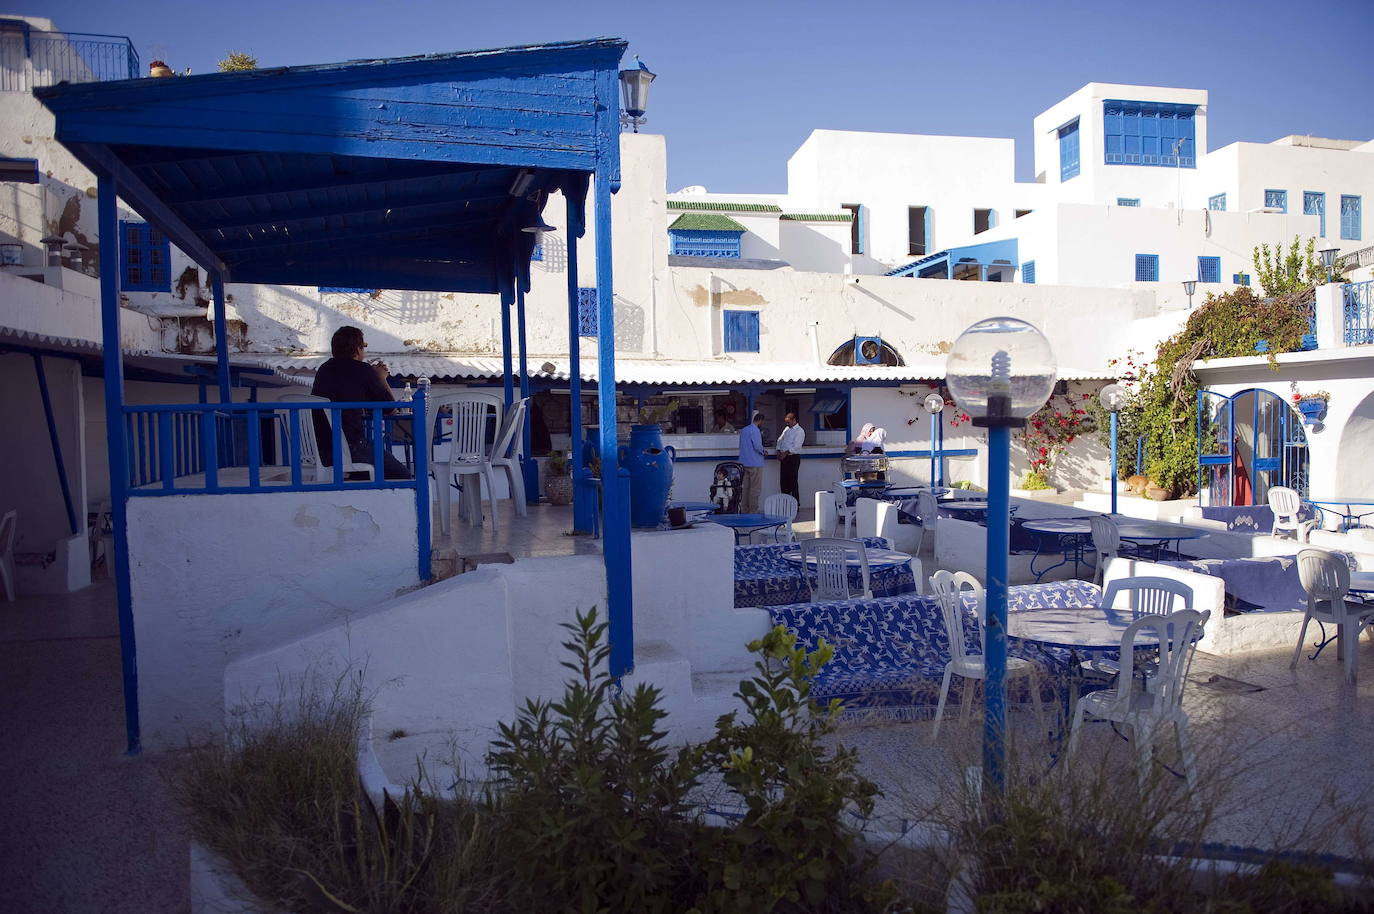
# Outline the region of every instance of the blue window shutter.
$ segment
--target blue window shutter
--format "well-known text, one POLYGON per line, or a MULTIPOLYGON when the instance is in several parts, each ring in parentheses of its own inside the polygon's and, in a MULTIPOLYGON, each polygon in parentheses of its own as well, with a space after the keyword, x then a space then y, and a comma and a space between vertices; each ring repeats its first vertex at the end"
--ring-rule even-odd
POLYGON ((1340 206, 1341 232, 1340 237, 1344 240, 1362 240, 1362 197, 1357 195, 1341 195, 1340 206))
POLYGON ((1022 274, 1022 281, 1027 284, 1035 284, 1036 280, 1036 268, 1034 260, 1023 263, 1021 268, 1022 274))
POLYGON ((1319 215, 1319 236, 1324 238, 1326 234, 1325 219, 1325 194, 1321 192, 1304 191, 1304 215, 1319 215))
POLYGON ((1198 281, 1204 283, 1220 283, 1220 256, 1198 256, 1198 281))
POLYGON ((1112 100, 1103 102, 1104 163, 1194 168, 1196 161, 1195 136, 1195 106, 1178 104, 1112 100))
POLYGON ((598 337, 599 317, 597 289, 593 287, 579 287, 578 292, 578 330, 580 337, 598 337))
POLYGON ((1276 208, 1285 214, 1287 211, 1287 190, 1269 189, 1264 190, 1264 204, 1265 208, 1276 208))
POLYGON ((1245 273, 1237 273, 1233 275, 1233 282, 1237 285, 1249 287, 1251 279, 1249 274, 1245 273))
POLYGON ((1059 129, 1058 133, 1060 148, 1061 170, 1061 182, 1066 181, 1078 175, 1080 170, 1079 123, 1077 120, 1059 129))
POLYGON ((171 288, 170 281, 170 242, 160 231, 145 222, 121 221, 119 253, 122 288, 131 291, 169 292, 171 288))
POLYGON ((988 228, 991 229, 996 227, 998 223, 997 213, 995 209, 989 209, 988 214, 988 228))
POLYGON ((723 315, 724 352, 760 352, 760 316, 758 311, 724 311, 723 315))
POLYGON ((856 207, 856 212, 855 216, 857 223, 856 242, 854 246, 854 253, 859 254, 864 254, 866 241, 867 227, 867 207, 861 204, 856 207))
POLYGON ((1224 192, 1209 197, 1208 204, 1208 209, 1214 211, 1226 211, 1227 207, 1227 196, 1224 192))
POLYGON ((933 208, 926 205, 924 215, 924 231, 925 249, 927 253, 936 250, 934 246, 933 231, 933 208))
POLYGON ((1151 282, 1158 281, 1158 266, 1159 258, 1157 254, 1135 254, 1135 281, 1142 282, 1151 282))

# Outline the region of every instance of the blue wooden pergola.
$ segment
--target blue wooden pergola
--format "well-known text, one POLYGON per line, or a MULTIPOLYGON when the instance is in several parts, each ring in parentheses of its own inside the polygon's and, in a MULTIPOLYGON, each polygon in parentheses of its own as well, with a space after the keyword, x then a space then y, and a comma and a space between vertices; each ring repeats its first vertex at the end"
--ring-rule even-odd
MULTIPOLYGON (((516 310, 521 390, 526 392, 524 297, 535 238, 525 227, 538 223, 549 192, 561 191, 567 200, 569 345, 574 429, 579 428, 577 238, 585 234, 588 188, 593 195, 598 313, 598 412, 604 507, 603 546, 608 595, 612 673, 623 676, 634 665, 627 471, 617 466, 611 196, 620 187, 618 69, 626 44, 615 38, 534 46, 186 77, 53 86, 34 91, 56 117, 56 137, 98 177, 104 371, 119 610, 129 750, 139 751, 136 658, 127 547, 126 506, 129 497, 185 492, 185 488, 140 489, 130 484, 128 422, 137 412, 124 403, 119 327, 118 198, 138 212, 209 273, 213 296, 219 403, 197 407, 207 413, 233 403, 225 321, 225 282, 492 293, 501 296, 505 397, 515 396, 511 310, 516 310)), ((415 479, 420 577, 429 577, 428 493, 420 464, 415 479)), ((580 526, 594 513, 595 483, 580 469, 574 510, 580 526)), ((247 487, 207 486, 202 492, 282 491, 255 487, 256 468, 247 487)), ((582 467, 581 442, 573 435, 574 467, 582 467)), ((339 468, 334 487, 347 487, 339 468)))

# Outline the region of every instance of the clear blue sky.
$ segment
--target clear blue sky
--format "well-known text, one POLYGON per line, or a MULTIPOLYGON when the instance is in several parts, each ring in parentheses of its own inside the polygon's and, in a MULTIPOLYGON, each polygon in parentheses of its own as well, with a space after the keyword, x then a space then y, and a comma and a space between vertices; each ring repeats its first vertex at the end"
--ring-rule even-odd
POLYGON ((693 0, 689 2, 586 0, 239 0, 209 3, 196 0, 43 0, 27 5, 11 0, 11 11, 52 17, 63 29, 129 35, 145 62, 160 57, 178 70, 211 71, 229 49, 252 52, 263 66, 304 64, 604 36, 623 36, 656 74, 646 130, 668 138, 669 190, 696 183, 721 192, 783 192, 786 159, 814 128, 1011 137, 1018 142, 1018 178, 1031 177, 1031 118, 1089 81, 1208 89, 1210 148, 1240 140, 1264 142, 1292 133, 1365 140, 1374 138, 1374 53, 1374 0, 1162 0, 1129 4, 1114 0, 969 0, 937 4, 919 0, 816 2, 812 0, 693 0))

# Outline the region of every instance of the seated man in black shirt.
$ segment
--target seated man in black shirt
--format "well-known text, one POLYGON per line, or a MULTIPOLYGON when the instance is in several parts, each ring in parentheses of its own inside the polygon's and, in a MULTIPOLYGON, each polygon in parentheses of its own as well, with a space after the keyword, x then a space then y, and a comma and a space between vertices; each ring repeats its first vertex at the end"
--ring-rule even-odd
MULTIPOLYGON (((364 361, 366 345, 362 331, 358 327, 344 326, 335 331, 331 341, 332 357, 318 368, 312 394, 337 402, 392 402, 395 398, 385 380, 388 375, 387 365, 379 362, 375 366, 364 361)), ((353 462, 373 465, 373 444, 364 431, 364 409, 342 410, 342 434, 348 445, 353 462)), ((313 410, 313 420, 321 459, 326 466, 332 466, 332 432, 323 410, 313 410)), ((412 474, 387 450, 383 451, 385 479, 410 479, 412 474)))

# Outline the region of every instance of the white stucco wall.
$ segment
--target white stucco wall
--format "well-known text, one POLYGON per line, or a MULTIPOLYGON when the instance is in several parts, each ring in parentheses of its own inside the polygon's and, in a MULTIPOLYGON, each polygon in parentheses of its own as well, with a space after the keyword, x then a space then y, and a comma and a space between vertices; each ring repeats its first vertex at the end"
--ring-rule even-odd
POLYGON ((145 748, 170 749, 214 732, 221 720, 224 669, 234 658, 266 649, 326 625, 341 623, 357 611, 387 599, 418 581, 414 494, 411 490, 150 497, 128 501, 128 549, 139 676, 139 704, 145 748))

